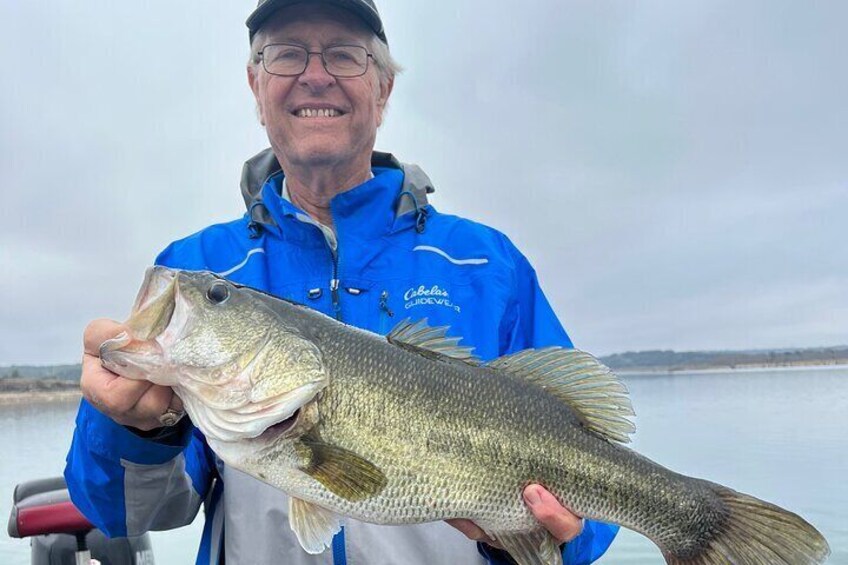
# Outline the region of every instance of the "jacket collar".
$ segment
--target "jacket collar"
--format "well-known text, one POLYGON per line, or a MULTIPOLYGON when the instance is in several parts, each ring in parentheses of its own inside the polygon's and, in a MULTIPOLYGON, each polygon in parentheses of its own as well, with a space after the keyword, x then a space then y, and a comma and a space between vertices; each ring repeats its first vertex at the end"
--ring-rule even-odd
MULTIPOLYGON (((257 224, 272 227, 276 226, 277 222, 263 201, 263 187, 277 176, 282 177, 282 170, 271 148, 267 148, 244 163, 240 185, 242 195, 246 205, 251 225, 257 224)), ((399 193, 392 192, 393 197, 405 193, 411 194, 412 198, 398 198, 394 206, 394 216, 397 220, 402 216, 418 209, 422 209, 428 204, 427 195, 435 191, 429 178, 417 165, 400 163, 391 153, 372 152, 372 168, 399 169, 403 178, 399 193)), ((357 192, 361 188, 369 185, 370 181, 348 192, 357 192)), ((336 197, 333 204, 335 214, 335 203, 336 197)), ((349 197, 342 199, 346 202, 349 197)))
MULTIPOLYGON (((397 169, 374 168, 374 178, 334 196, 330 202, 330 208, 336 233, 368 239, 383 237, 387 233, 414 225, 416 214, 405 214, 397 217, 395 212, 403 178, 402 170, 397 169)), ((299 232, 304 224, 303 213, 297 206, 281 196, 281 187, 284 175, 280 171, 266 182, 262 191, 262 206, 268 213, 275 226, 264 225, 262 229, 286 231, 290 237, 299 232)))

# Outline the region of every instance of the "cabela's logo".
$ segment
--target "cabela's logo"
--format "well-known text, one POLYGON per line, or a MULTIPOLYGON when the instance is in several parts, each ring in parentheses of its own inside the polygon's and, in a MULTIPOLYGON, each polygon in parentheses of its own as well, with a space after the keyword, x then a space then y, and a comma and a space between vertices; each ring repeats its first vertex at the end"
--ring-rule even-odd
POLYGON ((423 306, 427 305, 434 306, 441 306, 452 309, 458 313, 461 311, 460 306, 453 304, 448 291, 436 285, 429 287, 422 285, 408 289, 403 295, 405 303, 404 308, 409 309, 419 306, 423 306))

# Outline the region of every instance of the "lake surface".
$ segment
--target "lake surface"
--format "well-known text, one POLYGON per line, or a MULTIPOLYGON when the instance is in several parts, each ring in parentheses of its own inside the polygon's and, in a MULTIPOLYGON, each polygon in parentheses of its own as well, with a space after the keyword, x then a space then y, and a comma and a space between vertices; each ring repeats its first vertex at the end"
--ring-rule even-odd
MULTIPOLYGON (((770 501, 800 513, 827 537, 833 553, 828 563, 848 565, 848 367, 803 369, 634 375, 624 375, 638 416, 634 449, 676 471, 712 480, 770 501)), ((61 474, 72 431, 76 402, 0 407, 0 440, 5 449, 0 468, 0 523, 5 523, 10 511, 13 487, 19 481, 61 474)), ((201 529, 200 519, 190 527, 172 532, 152 534, 158 565, 192 564, 201 529)), ((664 563, 657 548, 644 537, 623 529, 607 554, 598 563, 605 565, 651 565, 664 563)), ((0 540, 0 562, 4 565, 24 565, 29 563, 29 542, 7 538, 4 530, 0 540)))

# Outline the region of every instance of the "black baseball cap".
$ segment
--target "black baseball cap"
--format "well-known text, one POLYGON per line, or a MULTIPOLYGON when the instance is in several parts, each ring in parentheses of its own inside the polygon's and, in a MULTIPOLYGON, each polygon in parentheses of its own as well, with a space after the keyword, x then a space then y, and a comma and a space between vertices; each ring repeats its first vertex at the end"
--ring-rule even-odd
POLYGON ((347 10, 360 17, 374 32, 382 41, 387 42, 381 19, 373 0, 260 0, 256 9, 248 18, 246 24, 249 30, 249 36, 251 41, 256 33, 276 11, 285 6, 296 4, 321 3, 334 5, 347 10))

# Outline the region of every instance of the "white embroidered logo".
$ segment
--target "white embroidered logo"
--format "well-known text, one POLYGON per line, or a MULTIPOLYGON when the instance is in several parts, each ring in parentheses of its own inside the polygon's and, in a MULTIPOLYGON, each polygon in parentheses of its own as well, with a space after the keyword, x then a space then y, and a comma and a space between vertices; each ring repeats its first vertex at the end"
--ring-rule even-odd
POLYGON ((403 295, 405 302, 404 308, 408 310, 417 306, 429 305, 436 306, 441 306, 452 309, 457 313, 461 312, 460 306, 453 303, 447 290, 435 285, 428 288, 422 285, 408 289, 403 295))

